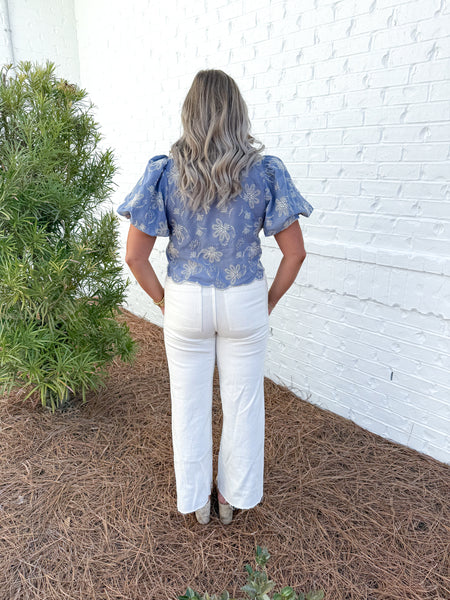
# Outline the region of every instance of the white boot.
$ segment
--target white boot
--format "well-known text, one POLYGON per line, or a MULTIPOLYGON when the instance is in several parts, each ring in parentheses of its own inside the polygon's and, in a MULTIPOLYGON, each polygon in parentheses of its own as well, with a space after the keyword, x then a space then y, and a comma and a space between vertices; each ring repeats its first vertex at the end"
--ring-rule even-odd
POLYGON ((194 512, 197 520, 200 524, 208 524, 210 520, 210 510, 211 502, 210 498, 209 498, 206 504, 201 508, 194 512))
POLYGON ((229 503, 223 504, 219 502, 219 514, 220 520, 222 524, 227 525, 231 523, 233 516, 233 507, 229 503))

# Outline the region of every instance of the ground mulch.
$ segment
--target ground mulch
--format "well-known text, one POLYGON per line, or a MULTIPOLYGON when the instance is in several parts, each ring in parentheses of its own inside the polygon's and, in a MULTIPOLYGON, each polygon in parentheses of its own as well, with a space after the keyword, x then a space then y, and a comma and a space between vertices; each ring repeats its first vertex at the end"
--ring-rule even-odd
MULTIPOLYGON (((245 565, 253 562, 256 545, 266 546, 271 554, 267 569, 277 588, 290 584, 297 591, 323 588, 326 600, 444 600, 450 599, 449 551, 450 533, 450 467, 415 451, 383 439, 334 414, 309 404, 288 390, 266 379, 266 442, 265 493, 262 503, 250 511, 236 511, 232 525, 222 526, 215 512, 208 526, 199 525, 193 516, 177 513, 171 443, 169 382, 161 328, 124 310, 118 319, 126 321, 140 348, 135 364, 129 366, 117 360, 111 367, 106 387, 88 395, 87 404, 75 398, 64 411, 51 412, 32 399, 23 402, 18 392, 0 400, 0 600, 117 600, 176 599, 189 586, 201 592, 219 593, 227 588, 232 596, 243 597, 240 587, 246 582, 245 565)), ((216 460, 221 426, 220 398, 215 377, 213 414, 216 460)))

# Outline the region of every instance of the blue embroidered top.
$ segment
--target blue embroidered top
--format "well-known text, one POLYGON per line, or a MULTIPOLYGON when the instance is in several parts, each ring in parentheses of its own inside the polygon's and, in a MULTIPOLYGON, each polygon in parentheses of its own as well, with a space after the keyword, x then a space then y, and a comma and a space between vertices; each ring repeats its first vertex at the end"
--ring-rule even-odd
POLYGON ((242 192, 220 210, 213 204, 208 211, 193 212, 186 207, 177 190, 177 173, 174 161, 165 155, 158 155, 151 158, 142 177, 117 209, 118 214, 127 217, 134 226, 151 236, 169 236, 166 252, 168 260, 168 275, 176 282, 192 281, 202 285, 220 288, 244 284, 264 277, 264 269, 260 261, 261 251, 259 233, 262 228, 266 236, 273 235, 288 227, 301 215, 309 217, 313 209, 296 188, 282 160, 274 156, 262 156, 241 180, 242 192))

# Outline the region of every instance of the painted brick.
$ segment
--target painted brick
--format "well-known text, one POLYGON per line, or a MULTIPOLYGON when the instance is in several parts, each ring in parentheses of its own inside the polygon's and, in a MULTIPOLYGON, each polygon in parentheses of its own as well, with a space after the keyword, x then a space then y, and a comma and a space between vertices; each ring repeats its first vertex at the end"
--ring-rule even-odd
POLYGON ((371 0, 363 0, 359 1, 353 0, 354 1, 336 3, 335 8, 335 13, 334 15, 336 20, 354 17, 358 15, 368 13, 372 13, 376 4, 371 0))
POLYGON ((426 19, 432 17, 442 8, 440 0, 428 0, 426 3, 421 0, 416 0, 397 6, 395 12, 395 18, 396 24, 400 25, 400 26, 406 23, 416 23, 426 19))
POLYGON ((447 80, 450 67, 450 58, 443 58, 445 59, 436 60, 431 62, 429 61, 413 65, 411 69, 411 74, 410 81, 413 83, 423 82, 442 81, 447 80))
MULTIPOLYGON (((384 88, 380 93, 383 100, 383 104, 388 105, 396 105, 394 104, 408 105, 419 102, 424 102, 427 100, 429 93, 429 88, 428 84, 416 84, 418 85, 395 86, 388 88, 384 88)), ((440 98, 436 98, 438 101, 440 98)))
POLYGON ((448 33, 450 29, 450 13, 447 8, 446 13, 440 13, 438 19, 424 19, 419 21, 414 24, 415 32, 416 30, 417 39, 422 40, 430 39, 439 40, 442 38, 446 39, 448 44, 448 33))
POLYGON ((379 126, 365 127, 345 127, 342 132, 342 143, 351 145, 358 144, 378 144, 381 140, 382 136, 386 136, 384 132, 379 126))

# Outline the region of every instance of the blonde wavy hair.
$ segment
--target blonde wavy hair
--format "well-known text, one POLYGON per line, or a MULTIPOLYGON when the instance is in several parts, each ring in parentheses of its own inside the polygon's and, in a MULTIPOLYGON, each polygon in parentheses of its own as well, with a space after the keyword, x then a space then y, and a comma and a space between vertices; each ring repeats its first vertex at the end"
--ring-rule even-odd
POLYGON ((182 106, 181 117, 184 133, 172 146, 170 150, 178 175, 178 188, 188 207, 194 211, 207 210, 217 199, 217 205, 220 209, 240 193, 242 189, 240 178, 245 171, 247 174, 252 165, 260 159, 265 146, 250 134, 250 123, 247 106, 234 80, 222 70, 200 70, 195 77, 182 106), (260 147, 253 147, 256 142, 260 147))

